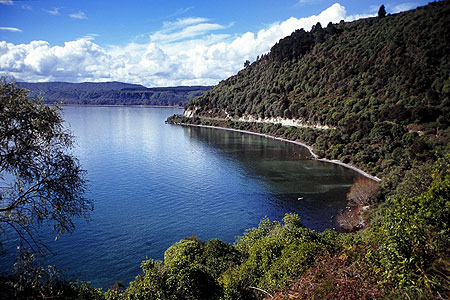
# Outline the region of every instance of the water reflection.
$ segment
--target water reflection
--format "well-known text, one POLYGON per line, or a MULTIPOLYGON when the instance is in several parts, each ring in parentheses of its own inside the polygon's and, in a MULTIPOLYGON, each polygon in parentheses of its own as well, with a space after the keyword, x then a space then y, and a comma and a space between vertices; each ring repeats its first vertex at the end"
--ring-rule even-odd
POLYGON ((305 148, 294 144, 266 138, 260 136, 230 131, 199 127, 184 127, 185 134, 190 138, 208 147, 212 147, 220 155, 236 163, 244 170, 244 174, 250 178, 262 181, 266 184, 270 194, 260 194, 260 198, 266 199, 275 210, 287 212, 295 212, 300 215, 305 226, 312 229, 321 230, 338 227, 335 216, 346 206, 346 194, 352 184, 360 175, 343 167, 310 159, 309 151, 305 148))

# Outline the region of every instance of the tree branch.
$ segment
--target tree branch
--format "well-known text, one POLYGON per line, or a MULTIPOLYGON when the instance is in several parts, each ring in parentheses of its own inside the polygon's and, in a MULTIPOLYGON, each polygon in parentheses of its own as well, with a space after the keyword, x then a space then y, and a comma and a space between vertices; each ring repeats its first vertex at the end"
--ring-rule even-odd
POLYGON ((257 290, 264 293, 269 296, 273 299, 273 296, 271 294, 264 290, 256 287, 249 286, 249 288, 257 290))

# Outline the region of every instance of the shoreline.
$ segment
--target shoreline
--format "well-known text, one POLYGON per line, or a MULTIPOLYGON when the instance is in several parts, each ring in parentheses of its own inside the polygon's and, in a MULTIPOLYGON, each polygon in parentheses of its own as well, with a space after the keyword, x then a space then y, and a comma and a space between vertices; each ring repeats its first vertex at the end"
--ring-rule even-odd
POLYGON ((352 170, 356 172, 365 177, 380 183, 381 179, 375 176, 373 176, 366 172, 352 165, 344 163, 338 160, 331 160, 323 158, 318 158, 318 155, 313 152, 313 148, 311 146, 301 142, 289 140, 287 139, 265 134, 244 130, 228 128, 215 126, 205 125, 192 124, 182 123, 176 123, 175 125, 200 127, 215 129, 226 130, 230 131, 250 134, 281 141, 295 144, 303 147, 307 149, 313 158, 315 160, 334 164, 339 165, 352 170))
POLYGON ((173 108, 184 109, 184 107, 180 106, 171 106, 151 105, 138 105, 140 104, 132 105, 126 104, 122 105, 118 104, 60 104, 61 107, 68 106, 87 107, 133 107, 152 108, 173 108))

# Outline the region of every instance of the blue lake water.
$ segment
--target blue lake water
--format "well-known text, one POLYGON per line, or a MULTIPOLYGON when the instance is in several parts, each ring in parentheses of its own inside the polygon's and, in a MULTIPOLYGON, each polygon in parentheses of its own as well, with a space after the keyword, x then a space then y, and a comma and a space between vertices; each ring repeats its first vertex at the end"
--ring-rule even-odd
POLYGON ((294 212, 300 215, 305 226, 319 231, 336 226, 333 216, 346 205, 345 196, 358 174, 340 166, 306 159, 309 151, 299 146, 253 135, 214 129, 168 125, 164 123, 167 117, 182 110, 173 108, 125 107, 70 107, 64 107, 64 117, 76 137, 77 143, 75 151, 84 169, 88 171, 89 189, 87 196, 95 202, 95 209, 88 223, 81 219, 76 221, 76 231, 55 241, 53 234, 43 234, 43 238, 57 255, 49 257, 49 262, 66 271, 70 277, 92 282, 93 286, 106 288, 121 280, 126 284, 141 272, 139 263, 147 258, 162 259, 165 250, 172 244, 187 236, 194 234, 203 240, 218 238, 227 242, 232 242, 247 229, 256 226, 266 216, 273 220, 281 220, 286 212, 294 212))

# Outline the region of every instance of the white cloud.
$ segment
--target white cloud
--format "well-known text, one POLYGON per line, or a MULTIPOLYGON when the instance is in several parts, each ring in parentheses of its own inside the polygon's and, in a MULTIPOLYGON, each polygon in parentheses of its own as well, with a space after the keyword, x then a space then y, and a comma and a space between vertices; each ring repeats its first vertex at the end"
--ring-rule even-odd
POLYGON ((87 17, 85 13, 80 11, 77 13, 75 13, 69 14, 70 17, 76 19, 87 19, 87 17))
POLYGON ((316 1, 317 0, 298 0, 298 3, 297 1, 296 6, 300 6, 304 5, 308 3, 312 3, 316 1))
POLYGON ((60 11, 59 13, 60 8, 55 8, 52 10, 43 9, 44 11, 52 15, 60 15, 60 11))
POLYGON ((364 18, 376 17, 379 14, 375 13, 371 13, 373 14, 358 14, 347 16, 345 19, 345 21, 352 21, 364 18))
POLYGON ((90 33, 86 34, 84 37, 83 35, 83 39, 91 41, 96 39, 95 38, 99 37, 99 34, 93 33, 90 33))
POLYGON ((172 14, 165 17, 163 18, 166 18, 175 17, 175 16, 184 14, 193 8, 193 6, 185 8, 181 8, 177 10, 172 14))
POLYGON ((161 30, 150 35, 151 42, 164 43, 169 43, 182 40, 187 40, 196 37, 200 36, 204 36, 210 32, 228 28, 227 26, 211 23, 206 23, 210 20, 203 18, 186 18, 180 19, 174 22, 164 22, 163 28, 161 30))
POLYGON ((22 30, 18 28, 12 27, 0 27, 0 30, 14 32, 22 32, 22 30))
POLYGON ((14 4, 12 0, 0 0, 0 4, 7 5, 13 5, 14 4))
POLYGON ((34 41, 28 44, 24 44, 14 45, 10 43, 0 42, 0 72, 7 70, 11 75, 25 80, 32 81, 45 79, 54 80, 58 79, 70 81, 76 81, 77 77, 92 80, 100 79, 103 75, 101 72, 107 68, 109 63, 113 67, 114 63, 110 61, 108 54, 97 45, 84 39, 80 39, 75 41, 67 42, 62 46, 55 46, 51 47, 47 41, 34 41))
POLYGON ((206 18, 194 17, 190 17, 188 18, 178 19, 175 21, 171 21, 163 22, 163 27, 162 31, 169 31, 184 27, 190 25, 196 24, 209 21, 210 20, 206 18))
POLYGON ((387 5, 387 9, 392 13, 398 13, 404 11, 410 10, 417 7, 419 5, 416 3, 401 3, 403 4, 391 5, 387 5))
POLYGON ((275 23, 257 32, 249 32, 234 36, 220 31, 231 25, 216 24, 205 18, 186 18, 171 22, 165 22, 160 30, 151 34, 149 43, 130 43, 125 46, 112 46, 102 47, 93 42, 96 34, 89 34, 78 40, 67 42, 60 46, 53 46, 45 41, 34 41, 28 44, 15 44, 0 41, 0 75, 11 75, 24 81, 69 81, 73 82, 90 81, 119 81, 142 84, 146 86, 213 85, 239 71, 247 59, 253 61, 257 56, 268 52, 278 40, 301 28, 308 30, 319 21, 324 27, 330 22, 336 23, 342 20, 354 20, 358 16, 347 16, 345 8, 337 3, 318 14, 304 18, 290 18, 282 22, 275 23))

